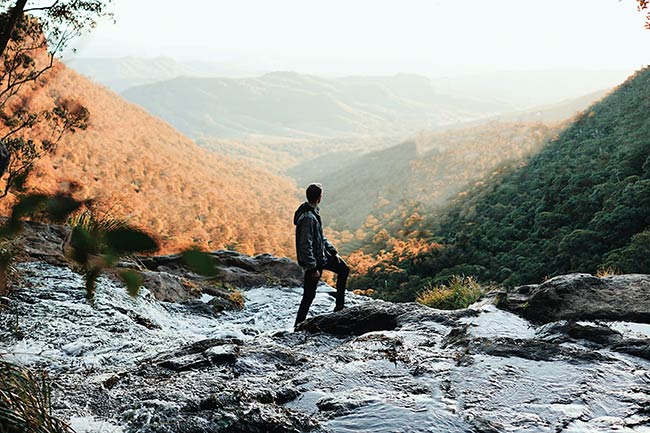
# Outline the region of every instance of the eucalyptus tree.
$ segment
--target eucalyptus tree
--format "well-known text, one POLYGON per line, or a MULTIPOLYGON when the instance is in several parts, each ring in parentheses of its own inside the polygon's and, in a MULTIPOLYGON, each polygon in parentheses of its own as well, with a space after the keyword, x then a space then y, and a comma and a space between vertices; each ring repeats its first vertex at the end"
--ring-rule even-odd
POLYGON ((101 17, 109 17, 108 8, 111 0, 0 0, 0 175, 4 180, 4 186, 0 186, 0 197, 5 197, 12 187, 20 186, 38 158, 53 150, 64 134, 86 128, 89 116, 87 109, 74 101, 55 96, 50 107, 38 107, 30 101, 35 89, 44 85, 49 78, 48 74, 55 66, 55 59, 61 56, 72 40, 95 26, 101 17))

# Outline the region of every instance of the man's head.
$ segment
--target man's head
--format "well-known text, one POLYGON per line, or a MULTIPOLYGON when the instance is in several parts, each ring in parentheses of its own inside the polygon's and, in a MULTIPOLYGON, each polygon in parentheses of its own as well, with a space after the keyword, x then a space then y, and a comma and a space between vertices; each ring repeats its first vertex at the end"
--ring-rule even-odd
POLYGON ((322 196, 322 191, 323 191, 321 183, 312 183, 307 187, 306 192, 306 197, 308 202, 313 205, 316 205, 320 203, 322 196))

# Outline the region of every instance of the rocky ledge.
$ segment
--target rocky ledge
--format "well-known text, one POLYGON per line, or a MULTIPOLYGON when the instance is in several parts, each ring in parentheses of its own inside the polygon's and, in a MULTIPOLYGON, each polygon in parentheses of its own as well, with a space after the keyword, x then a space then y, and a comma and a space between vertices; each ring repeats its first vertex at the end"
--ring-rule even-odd
POLYGON ((650 275, 640 274, 614 275, 600 278, 587 274, 570 274, 552 278, 541 284, 521 286, 509 291, 503 291, 498 298, 498 307, 517 313, 527 319, 537 323, 546 323, 561 320, 577 321, 582 320, 593 320, 630 321, 650 324, 650 275))
MULTIPOLYGON (((214 259, 218 272, 216 277, 206 278, 191 271, 184 263, 180 254, 157 256, 140 256, 128 258, 118 263, 118 267, 138 270, 144 278, 144 285, 159 301, 178 302, 193 302, 205 294, 213 297, 212 308, 216 311, 237 308, 239 304, 232 299, 233 288, 242 289, 264 286, 298 286, 302 284, 302 271, 298 264, 287 258, 280 258, 267 254, 251 256, 229 250, 219 250, 208 253, 214 259)), ((64 254, 63 246, 69 232, 69 227, 30 222, 25 222, 23 231, 18 238, 21 252, 18 258, 19 262, 42 262, 58 266, 64 266, 70 264, 64 254)))

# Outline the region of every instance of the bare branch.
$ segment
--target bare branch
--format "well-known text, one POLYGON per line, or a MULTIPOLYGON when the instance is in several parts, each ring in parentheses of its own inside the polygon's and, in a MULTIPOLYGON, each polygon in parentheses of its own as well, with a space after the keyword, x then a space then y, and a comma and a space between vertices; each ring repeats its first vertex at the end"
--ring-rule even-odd
POLYGON ((43 7, 39 7, 29 8, 24 10, 25 13, 35 11, 39 11, 50 10, 55 7, 59 4, 60 0, 56 0, 52 5, 43 7))

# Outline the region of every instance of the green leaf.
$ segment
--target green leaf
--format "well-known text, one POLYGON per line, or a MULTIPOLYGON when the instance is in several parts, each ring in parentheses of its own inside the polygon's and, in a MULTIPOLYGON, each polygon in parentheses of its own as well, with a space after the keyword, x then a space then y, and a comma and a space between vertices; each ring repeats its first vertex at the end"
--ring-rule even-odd
POLYGON ((195 272, 204 276, 211 277, 217 276, 219 272, 215 259, 210 255, 197 249, 192 249, 184 252, 182 254, 183 261, 195 272))
POLYGON ((127 227, 128 228, 117 228, 106 232, 104 238, 106 244, 110 250, 118 255, 124 254, 153 252, 159 249, 158 242, 145 232, 127 227))
POLYGON ((69 242, 72 250, 72 259, 80 264, 84 265, 89 262, 90 255, 97 254, 98 244, 99 241, 96 234, 91 233, 79 226, 72 228, 69 242))
POLYGON ((143 279, 142 275, 138 272, 133 270, 124 270, 119 273, 120 277, 124 282, 126 284, 129 295, 133 297, 137 296, 140 288, 143 284, 143 279))
POLYGON ((0 238, 11 238, 20 232, 22 228, 22 222, 18 219, 9 218, 5 224, 0 227, 0 238))
POLYGON ((42 209, 43 207, 48 201, 50 197, 44 194, 32 194, 21 197, 19 201, 13 206, 11 219, 18 219, 25 216, 30 215, 42 209))
POLYGON ((50 219, 56 222, 61 223, 65 221, 70 214, 74 212, 82 206, 83 202, 74 199, 67 195, 59 194, 52 197, 46 202, 45 211, 50 219))

